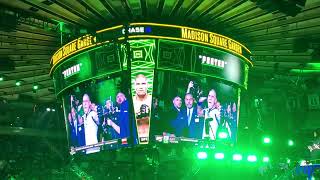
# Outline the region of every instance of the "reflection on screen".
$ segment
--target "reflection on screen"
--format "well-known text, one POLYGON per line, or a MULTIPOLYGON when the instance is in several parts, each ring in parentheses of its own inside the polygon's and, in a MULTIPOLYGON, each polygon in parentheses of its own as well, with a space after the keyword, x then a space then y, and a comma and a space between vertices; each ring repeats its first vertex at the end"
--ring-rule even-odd
POLYGON ((225 132, 228 139, 234 143, 236 140, 237 127, 238 95, 237 89, 222 83, 211 77, 201 77, 188 75, 184 73, 170 72, 161 72, 156 73, 156 80, 158 85, 154 87, 154 94, 152 110, 152 116, 151 135, 163 135, 163 137, 184 137, 196 139, 200 139, 217 140, 219 132, 225 132))
POLYGON ((127 96, 124 94, 121 78, 116 78, 105 80, 94 83, 87 83, 75 88, 65 96, 64 102, 64 106, 67 122, 67 128, 69 136, 69 142, 71 149, 71 153, 83 153, 87 154, 97 152, 104 149, 113 149, 121 147, 123 146, 118 144, 118 139, 128 138, 130 136, 129 117, 129 105, 127 96))

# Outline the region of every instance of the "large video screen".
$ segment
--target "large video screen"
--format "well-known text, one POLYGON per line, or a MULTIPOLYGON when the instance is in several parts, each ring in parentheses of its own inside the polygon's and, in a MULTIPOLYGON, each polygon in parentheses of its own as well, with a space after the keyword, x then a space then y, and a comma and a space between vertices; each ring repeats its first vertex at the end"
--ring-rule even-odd
POLYGON ((194 75, 187 73, 168 71, 157 71, 155 74, 153 97, 151 128, 151 136, 160 135, 170 137, 183 137, 197 139, 203 139, 214 140, 218 139, 218 132, 226 132, 227 137, 232 143, 236 142, 237 129, 238 123, 238 88, 235 88, 220 81, 213 77, 194 75))
POLYGON ((128 98, 129 90, 128 81, 119 74, 113 75, 114 76, 88 82, 75 87, 64 95, 64 106, 68 136, 71 154, 77 153, 86 154, 97 152, 106 149, 114 149, 126 146, 127 144, 127 139, 131 136, 130 129, 132 124, 130 118, 130 109, 129 107, 131 98, 128 98))

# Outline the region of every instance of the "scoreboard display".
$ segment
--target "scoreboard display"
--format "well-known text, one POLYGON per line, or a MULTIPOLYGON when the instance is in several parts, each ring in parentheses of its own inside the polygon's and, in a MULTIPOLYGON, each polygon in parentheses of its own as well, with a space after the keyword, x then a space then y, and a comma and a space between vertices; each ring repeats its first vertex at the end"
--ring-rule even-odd
POLYGON ((209 141, 216 141, 219 132, 224 131, 231 144, 236 143, 240 100, 240 93, 247 88, 248 69, 253 65, 249 59, 251 52, 242 44, 228 37, 215 33, 189 27, 165 24, 149 23, 132 23, 128 25, 120 25, 100 30, 93 34, 89 34, 73 40, 56 51, 51 60, 51 69, 50 74, 53 78, 57 97, 63 100, 65 120, 71 154, 88 154, 101 151, 157 143, 178 142, 182 141, 197 142, 204 140, 209 141))

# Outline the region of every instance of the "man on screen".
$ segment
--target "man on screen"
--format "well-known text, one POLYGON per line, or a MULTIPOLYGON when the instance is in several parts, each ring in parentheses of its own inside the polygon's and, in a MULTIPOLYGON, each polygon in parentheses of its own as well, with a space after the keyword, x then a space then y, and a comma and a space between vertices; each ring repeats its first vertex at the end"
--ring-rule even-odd
POLYGON ((185 96, 185 108, 180 111, 179 115, 177 120, 179 124, 176 126, 178 127, 177 130, 178 130, 176 135, 179 136, 186 136, 192 138, 201 138, 201 130, 203 122, 202 120, 201 122, 197 115, 197 107, 194 106, 194 99, 192 94, 188 93, 185 96))
POLYGON ((211 89, 208 94, 207 100, 208 106, 208 108, 204 109, 204 117, 205 121, 203 131, 203 138, 210 138, 211 140, 215 140, 216 138, 216 134, 220 121, 220 110, 218 109, 221 109, 220 103, 217 100, 216 95, 216 91, 213 89, 211 89))
MULTIPOLYGON (((122 92, 119 92, 116 97, 116 101, 118 106, 118 116, 117 116, 119 124, 120 131, 119 136, 121 138, 125 138, 130 136, 129 119, 129 104, 126 97, 125 96, 122 92)), ((116 128, 115 130, 118 132, 116 128)), ((112 127, 114 127, 113 125, 112 127)))
POLYGON ((178 124, 175 124, 179 122, 178 121, 177 119, 180 112, 180 111, 182 104, 182 99, 178 96, 177 96, 173 98, 172 102, 172 106, 170 110, 165 115, 167 118, 167 124, 164 131, 166 133, 171 133, 175 135, 178 124))
POLYGON ((137 129, 138 134, 140 139, 140 142, 147 142, 148 140, 149 134, 150 118, 150 114, 152 99, 151 95, 149 95, 147 91, 148 87, 148 81, 146 77, 142 74, 138 74, 135 79, 134 86, 135 84, 135 90, 136 94, 133 98, 134 110, 136 115, 137 129))
MULTIPOLYGON (((82 116, 84 125, 85 141, 85 145, 90 145, 98 143, 98 139, 97 137, 99 121, 98 117, 97 112, 96 112, 92 110, 92 106, 90 98, 88 94, 84 94, 83 96, 83 100, 82 104, 84 112, 84 115, 82 116)), ((87 154, 96 152, 100 151, 100 148, 98 147, 96 148, 90 148, 86 150, 86 152, 87 154)))
POLYGON ((140 114, 141 113, 140 110, 142 105, 146 105, 147 107, 148 108, 146 113, 148 113, 150 111, 151 105, 152 100, 151 95, 149 95, 147 91, 148 87, 148 81, 146 77, 142 74, 138 74, 135 79, 134 86, 135 84, 135 91, 136 93, 134 97, 133 98, 134 109, 136 114, 140 114))

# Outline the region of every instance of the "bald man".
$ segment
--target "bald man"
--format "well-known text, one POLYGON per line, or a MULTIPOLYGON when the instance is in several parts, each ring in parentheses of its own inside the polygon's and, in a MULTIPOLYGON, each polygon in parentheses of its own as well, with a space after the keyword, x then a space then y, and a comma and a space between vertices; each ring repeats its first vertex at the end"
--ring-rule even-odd
POLYGON ((136 94, 135 95, 133 98, 134 110, 136 114, 139 114, 142 105, 147 105, 147 106, 149 110, 151 109, 151 105, 152 99, 151 95, 149 95, 147 91, 148 87, 148 81, 146 77, 142 74, 138 74, 135 79, 134 86, 135 84, 135 90, 136 94))
POLYGON ((208 108, 204 109, 204 117, 205 121, 203 130, 203 134, 202 137, 205 138, 210 138, 211 140, 215 140, 217 134, 216 134, 220 121, 220 111, 221 107, 219 102, 217 101, 216 92, 214 89, 211 89, 208 94, 207 100, 208 106, 208 108))

